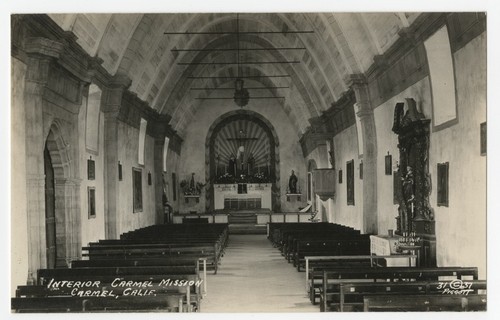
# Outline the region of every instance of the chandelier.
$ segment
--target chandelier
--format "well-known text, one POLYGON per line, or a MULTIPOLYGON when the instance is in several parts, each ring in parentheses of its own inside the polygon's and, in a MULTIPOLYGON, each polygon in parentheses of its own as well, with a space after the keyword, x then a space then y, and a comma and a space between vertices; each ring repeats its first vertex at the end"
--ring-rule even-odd
POLYGON ((235 86, 234 101, 238 106, 243 107, 247 105, 249 101, 249 94, 248 90, 244 87, 244 82, 241 78, 237 78, 235 82, 235 86))

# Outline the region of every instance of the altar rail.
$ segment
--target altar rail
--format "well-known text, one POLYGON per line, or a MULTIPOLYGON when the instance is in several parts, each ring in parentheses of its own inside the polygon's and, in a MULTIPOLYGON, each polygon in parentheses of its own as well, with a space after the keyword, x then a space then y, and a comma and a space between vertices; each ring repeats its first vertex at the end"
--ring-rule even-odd
MULTIPOLYGON (((310 213, 292 212, 281 213, 265 212, 261 212, 264 210, 254 210, 257 217, 257 224, 262 225, 269 223, 296 222, 310 222, 311 215, 310 213)), ((228 223, 229 219, 230 211, 221 211, 216 212, 212 213, 189 213, 183 214, 179 213, 173 215, 173 221, 176 225, 182 223, 183 218, 208 218, 208 223, 228 223)), ((248 212, 252 212, 250 209, 248 212)))

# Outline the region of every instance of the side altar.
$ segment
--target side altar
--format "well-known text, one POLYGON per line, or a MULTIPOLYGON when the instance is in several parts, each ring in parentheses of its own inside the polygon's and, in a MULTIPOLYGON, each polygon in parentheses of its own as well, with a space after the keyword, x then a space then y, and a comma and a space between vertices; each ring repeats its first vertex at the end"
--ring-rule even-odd
POLYGON ((235 210, 272 209, 272 203, 271 199, 272 191, 272 183, 233 183, 229 184, 214 184, 214 210, 235 210))

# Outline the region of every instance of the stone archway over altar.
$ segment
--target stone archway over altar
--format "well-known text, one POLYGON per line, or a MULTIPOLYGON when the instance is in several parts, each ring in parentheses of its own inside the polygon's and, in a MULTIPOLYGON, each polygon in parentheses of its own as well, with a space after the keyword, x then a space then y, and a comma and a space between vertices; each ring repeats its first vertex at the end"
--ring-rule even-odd
MULTIPOLYGON (((227 202, 223 206, 219 201, 225 201, 215 197, 216 188, 229 190, 235 189, 227 193, 241 194, 242 199, 247 191, 249 199, 255 199, 250 195, 258 189, 266 190, 262 200, 263 208, 268 208, 277 213, 281 210, 280 195, 279 140, 273 125, 261 115, 255 112, 247 110, 235 110, 220 116, 210 127, 206 138, 205 149, 205 168, 207 185, 206 186, 206 212, 212 212, 223 207, 227 209, 227 202), (247 187, 255 190, 240 190, 247 187)), ((260 203, 249 203, 249 208, 259 208, 260 203)))

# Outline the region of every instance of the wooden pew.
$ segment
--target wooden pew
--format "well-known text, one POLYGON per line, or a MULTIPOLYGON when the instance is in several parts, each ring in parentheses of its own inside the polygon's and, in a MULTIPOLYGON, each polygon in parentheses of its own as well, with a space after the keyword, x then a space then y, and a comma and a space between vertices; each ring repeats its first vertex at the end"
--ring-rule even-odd
POLYGON ((394 255, 386 256, 364 255, 355 255, 353 256, 306 256, 305 259, 306 279, 305 283, 306 291, 309 295, 310 300, 312 304, 316 304, 316 298, 319 298, 320 291, 323 281, 323 272, 336 270, 340 268, 358 268, 375 267, 379 266, 379 261, 387 259, 408 259, 408 266, 410 266, 411 260, 416 258, 416 255, 394 255))
POLYGON ((320 310, 324 311, 328 309, 328 304, 336 297, 340 296, 339 287, 340 282, 372 282, 421 281, 443 280, 443 278, 451 279, 472 280, 478 280, 478 271, 476 267, 442 267, 426 268, 404 267, 383 267, 379 268, 351 269, 353 268, 323 271, 323 282, 322 289, 320 293, 320 310))
POLYGON ((197 265, 197 270, 202 271, 203 286, 203 290, 202 294, 204 297, 207 293, 207 271, 206 258, 179 257, 159 258, 141 258, 135 259, 129 259, 85 260, 78 260, 72 261, 71 266, 73 268, 84 268, 107 267, 125 267, 156 266, 188 266, 194 263, 197 265))
POLYGON ((67 286, 71 289, 80 286, 83 295, 87 290, 96 291, 107 291, 120 292, 121 288, 142 289, 147 290, 163 283, 163 287, 173 286, 168 291, 182 292, 184 287, 190 282, 194 284, 191 288, 192 292, 186 292, 187 296, 187 303, 199 310, 202 294, 200 287, 204 282, 200 277, 196 265, 191 266, 186 266, 120 267, 81 268, 63 269, 42 269, 38 270, 38 284, 55 289, 63 286, 67 286), (124 286, 120 285, 121 281, 130 281, 138 283, 131 286, 124 286), (184 280, 184 284, 172 285, 175 280, 179 281, 184 280), (84 286, 83 283, 92 283, 91 287, 84 286), (64 284, 60 281, 73 281, 70 283, 64 284), (167 279, 172 281, 165 282, 167 279))
POLYGON ((294 266, 300 271, 302 267, 305 267, 305 256, 331 256, 364 255, 370 255, 370 241, 368 235, 360 235, 358 236, 348 237, 330 240, 318 240, 298 241, 296 252, 293 253, 294 266))
POLYGON ((207 266, 214 270, 215 275, 217 272, 220 255, 216 245, 199 245, 193 246, 177 244, 167 245, 163 244, 159 245, 151 245, 143 244, 139 245, 131 244, 129 245, 96 245, 83 247, 84 252, 82 256, 87 257, 91 260, 104 260, 129 259, 136 260, 142 258, 169 258, 192 259, 198 259, 202 258, 206 259, 207 266))
POLYGON ((359 232, 350 227, 344 226, 338 224, 328 223, 327 222, 313 223, 305 222, 307 223, 269 223, 269 235, 268 237, 275 247, 279 247, 281 249, 283 245, 286 245, 286 242, 289 235, 296 233, 304 233, 317 234, 322 233, 329 234, 333 233, 352 232, 359 232))
POLYGON ((331 303, 327 306, 327 311, 363 311, 363 298, 379 295, 396 295, 400 296, 407 295, 424 295, 437 294, 446 295, 457 294, 467 296, 482 293, 484 294, 486 290, 486 281, 482 280, 468 280, 454 285, 455 288, 461 286, 465 289, 452 290, 448 288, 448 282, 436 281, 397 282, 373 283, 360 282, 344 283, 339 284, 340 290, 339 302, 331 303))
POLYGON ((444 295, 415 295, 399 296, 383 295, 368 297, 364 297, 364 311, 486 311, 487 301, 486 295, 481 294, 464 296, 462 295, 444 295))
POLYGON ((21 313, 34 312, 38 313, 71 312, 80 312, 127 311, 131 312, 138 311, 184 312, 183 304, 184 294, 170 293, 156 296, 132 297, 76 297, 66 296, 44 297, 33 297, 11 298, 11 309, 16 312, 21 313))

